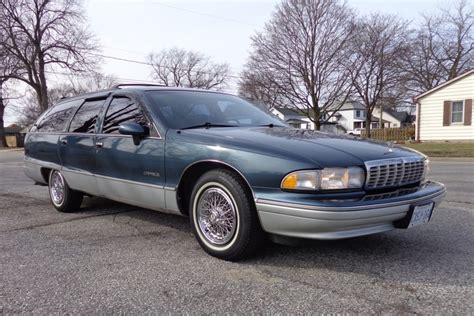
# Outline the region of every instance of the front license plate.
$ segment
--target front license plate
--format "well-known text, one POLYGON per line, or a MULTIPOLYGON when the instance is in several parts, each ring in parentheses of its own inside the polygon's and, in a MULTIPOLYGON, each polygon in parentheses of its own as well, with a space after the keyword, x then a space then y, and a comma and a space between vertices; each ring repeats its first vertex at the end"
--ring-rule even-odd
POLYGON ((413 211, 411 219, 409 224, 407 228, 409 228, 422 224, 428 223, 431 217, 432 212, 434 207, 434 202, 428 204, 415 206, 413 207, 413 211))

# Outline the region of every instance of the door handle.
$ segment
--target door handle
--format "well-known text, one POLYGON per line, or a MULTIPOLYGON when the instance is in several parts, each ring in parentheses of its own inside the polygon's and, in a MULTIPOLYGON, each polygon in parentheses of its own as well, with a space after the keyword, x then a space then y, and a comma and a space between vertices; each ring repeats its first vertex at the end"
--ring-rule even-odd
POLYGON ((67 139, 61 139, 61 144, 63 145, 67 145, 67 139))
POLYGON ((101 142, 96 142, 95 146, 96 144, 96 147, 101 148, 103 147, 103 143, 101 142))

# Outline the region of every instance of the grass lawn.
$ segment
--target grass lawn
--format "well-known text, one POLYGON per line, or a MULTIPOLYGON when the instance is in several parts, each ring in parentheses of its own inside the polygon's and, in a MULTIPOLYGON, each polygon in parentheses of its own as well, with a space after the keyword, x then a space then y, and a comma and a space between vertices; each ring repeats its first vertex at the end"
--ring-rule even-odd
POLYGON ((474 142, 463 143, 438 142, 440 143, 411 143, 401 144, 401 146, 412 148, 421 152, 430 157, 474 157, 474 142))

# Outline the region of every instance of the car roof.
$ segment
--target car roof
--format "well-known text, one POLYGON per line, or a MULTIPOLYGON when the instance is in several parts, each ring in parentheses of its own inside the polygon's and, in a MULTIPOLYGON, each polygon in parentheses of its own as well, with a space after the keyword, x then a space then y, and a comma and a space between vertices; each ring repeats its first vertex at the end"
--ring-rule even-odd
POLYGON ((132 92, 155 91, 181 91, 204 92, 220 94, 233 95, 231 94, 220 91, 192 88, 177 87, 157 85, 145 84, 119 84, 109 89, 95 91, 70 97, 66 97, 59 100, 56 104, 60 104, 66 102, 73 101, 79 99, 88 99, 101 98, 106 97, 112 93, 117 91, 132 92))

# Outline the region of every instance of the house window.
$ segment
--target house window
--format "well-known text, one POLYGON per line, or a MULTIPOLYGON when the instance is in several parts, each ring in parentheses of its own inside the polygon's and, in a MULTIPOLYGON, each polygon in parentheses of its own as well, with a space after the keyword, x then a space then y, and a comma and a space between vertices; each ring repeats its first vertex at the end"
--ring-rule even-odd
POLYGON ((453 102, 452 102, 451 121, 451 123, 462 123, 463 121, 463 115, 464 105, 464 101, 455 101, 453 102))
POLYGON ((361 111, 360 110, 356 110, 356 117, 361 117, 361 111))

